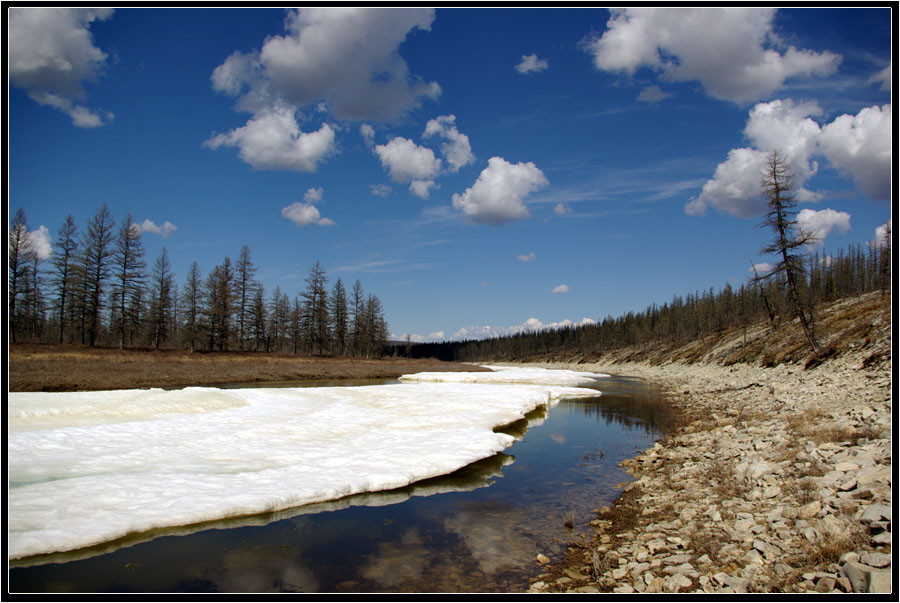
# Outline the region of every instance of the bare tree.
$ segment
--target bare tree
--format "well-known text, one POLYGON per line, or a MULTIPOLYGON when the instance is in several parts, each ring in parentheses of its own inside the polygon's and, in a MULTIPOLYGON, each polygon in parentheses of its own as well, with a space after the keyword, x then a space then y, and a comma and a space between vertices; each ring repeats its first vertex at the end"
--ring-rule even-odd
POLYGON ((244 245, 241 249, 236 267, 237 309, 237 314, 239 345, 240 350, 244 351, 244 344, 247 332, 248 315, 255 282, 253 278, 256 272, 256 268, 253 264, 251 259, 249 246, 244 245))
POLYGON ((166 249, 164 245, 154 265, 152 276, 152 286, 153 286, 150 317, 152 328, 152 334, 155 348, 159 350, 161 344, 168 339, 171 331, 172 323, 171 317, 173 306, 173 295, 174 278, 166 249))
POLYGON ((195 260, 190 267, 185 282, 181 300, 182 300, 184 319, 184 331, 189 343, 190 353, 194 352, 196 342, 199 336, 202 292, 201 289, 201 277, 198 263, 195 260))
POLYGON ((129 324, 134 324, 139 317, 130 316, 129 310, 136 307, 132 300, 141 295, 141 290, 144 285, 146 263, 144 259, 145 252, 142 244, 140 227, 135 223, 130 212, 120 226, 116 242, 114 255, 116 292, 116 308, 118 317, 119 347, 125 348, 129 324))
POLYGON ((100 330, 103 293, 110 271, 113 254, 111 247, 113 240, 114 219, 105 203, 97 211, 89 223, 81 246, 86 292, 84 314, 88 339, 87 343, 92 347, 96 345, 100 330))
POLYGON ((795 251, 815 240, 814 234, 805 232, 798 228, 795 217, 796 199, 791 193, 793 187, 792 176, 786 160, 780 157, 777 150, 771 153, 768 158, 762 184, 764 194, 767 199, 767 210, 761 225, 772 229, 774 236, 772 242, 762 248, 760 253, 777 255, 780 259, 768 273, 758 278, 767 279, 775 275, 781 275, 785 278, 788 296, 794 314, 798 319, 814 353, 818 355, 821 351, 815 338, 812 309, 804 289, 805 265, 803 257, 795 251))
POLYGON ((30 258, 32 251, 26 215, 24 209, 20 208, 16 212, 8 236, 8 285, 10 332, 11 342, 16 344, 16 338, 20 325, 21 306, 17 306, 27 285, 30 258))
POLYGON ((58 311, 59 329, 59 343, 64 343, 67 323, 67 312, 72 304, 73 291, 75 284, 74 278, 75 258, 78 248, 76 237, 77 227, 73 216, 69 213, 58 232, 58 237, 55 243, 58 252, 53 257, 54 275, 53 281, 56 294, 56 307, 58 311))
POLYGON ((331 324, 332 344, 332 352, 340 356, 346 355, 349 324, 348 323, 348 304, 346 291, 340 278, 338 278, 333 286, 329 300, 330 320, 331 324))
POLYGON ((301 294, 303 298, 303 313, 301 327, 305 338, 309 343, 311 354, 321 354, 327 350, 329 335, 328 331, 327 278, 324 269, 317 260, 310 270, 306 279, 307 287, 301 294))

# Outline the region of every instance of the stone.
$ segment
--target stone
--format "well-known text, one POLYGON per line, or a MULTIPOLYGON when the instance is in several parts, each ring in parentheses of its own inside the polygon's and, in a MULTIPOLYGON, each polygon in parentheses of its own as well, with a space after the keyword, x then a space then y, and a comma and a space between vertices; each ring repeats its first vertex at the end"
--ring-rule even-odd
POLYGON ((863 512, 860 518, 860 521, 867 524, 884 520, 890 521, 892 513, 891 507, 881 504, 874 504, 867 507, 863 512))
POLYGON ((601 591, 595 586, 587 585, 572 589, 566 592, 578 593, 597 594, 601 591))
POLYGON ((877 545, 890 546, 892 541, 891 537, 891 533, 887 531, 884 531, 879 533, 872 537, 871 541, 877 545))
POLYGON ((693 584, 690 579, 683 575, 679 574, 675 574, 666 579, 664 589, 666 592, 673 593, 678 592, 684 589, 690 588, 693 584))
POLYGON ((891 556, 883 553, 875 552, 862 554, 859 561, 863 564, 876 568, 883 568, 891 565, 891 556))
POLYGON ((833 592, 836 584, 836 579, 829 577, 823 577, 818 579, 816 583, 815 591, 821 593, 833 592))
POLYGON ((536 558, 537 562, 543 565, 546 564, 550 563, 550 558, 545 555, 541 553, 539 553, 536 558))
POLYGON ((891 592, 891 574, 890 570, 877 569, 857 562, 848 562, 841 567, 841 574, 849 580, 853 588, 853 592, 860 593, 868 593, 891 592))
POLYGON ((746 565, 764 565, 765 561, 763 557, 757 550, 753 549, 746 553, 743 559, 746 565))
POLYGON ((797 516, 803 519, 809 519, 816 516, 821 510, 822 506, 820 501, 814 501, 799 508, 797 516))
POLYGON ((635 592, 635 589, 630 585, 626 584, 617 587, 613 589, 613 593, 629 594, 635 592))
POLYGON ((662 539, 652 539, 646 543, 646 545, 651 555, 659 551, 665 548, 667 543, 662 539))

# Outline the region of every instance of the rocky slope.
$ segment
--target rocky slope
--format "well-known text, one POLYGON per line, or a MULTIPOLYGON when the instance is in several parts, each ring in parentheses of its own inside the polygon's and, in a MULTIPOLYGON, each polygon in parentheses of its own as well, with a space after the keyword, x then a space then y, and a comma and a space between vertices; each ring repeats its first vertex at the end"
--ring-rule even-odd
POLYGON ((659 384, 667 391, 681 418, 679 426, 652 448, 624 463, 634 476, 612 508, 598 509, 588 534, 570 546, 566 558, 544 565, 529 587, 534 592, 892 592, 892 377, 890 300, 870 295, 838 303, 820 312, 818 326, 830 353, 813 361, 786 328, 777 336, 760 326, 754 336, 737 333, 667 351, 634 349, 592 362, 544 364, 639 377, 659 384))

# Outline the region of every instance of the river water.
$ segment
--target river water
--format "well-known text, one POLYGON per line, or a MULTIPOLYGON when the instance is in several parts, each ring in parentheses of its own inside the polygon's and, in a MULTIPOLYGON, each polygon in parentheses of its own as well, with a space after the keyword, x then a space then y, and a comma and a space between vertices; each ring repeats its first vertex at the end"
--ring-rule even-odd
POLYGON ((567 543, 578 539, 578 532, 589 533, 593 510, 614 500, 630 477, 618 464, 647 448, 665 432, 671 411, 657 390, 637 380, 616 376, 600 381, 601 397, 563 401, 549 409, 542 408, 503 430, 520 438, 502 453, 444 477, 427 480, 396 491, 358 496, 269 515, 241 518, 152 534, 72 553, 27 560, 28 566, 10 567, 8 584, 10 592, 225 592, 260 593, 283 592, 523 592, 540 569, 535 560, 538 552, 559 560, 567 543))

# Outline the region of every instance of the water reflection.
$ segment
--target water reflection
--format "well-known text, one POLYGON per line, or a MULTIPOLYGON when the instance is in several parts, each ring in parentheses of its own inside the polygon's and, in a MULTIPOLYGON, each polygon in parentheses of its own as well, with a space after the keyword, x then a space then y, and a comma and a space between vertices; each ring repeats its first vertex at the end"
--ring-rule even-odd
POLYGON ((599 385, 603 397, 562 402, 548 411, 543 408, 501 430, 520 439, 506 451, 445 477, 428 480, 390 492, 359 495, 332 502, 142 536, 78 554, 30 560, 34 566, 11 568, 8 581, 13 592, 373 592, 510 592, 526 590, 529 578, 538 571, 535 560, 538 551, 558 559, 578 531, 587 531, 593 508, 609 503, 620 493, 616 486, 630 478, 617 464, 647 447, 664 431, 668 413, 657 393, 630 379, 611 379, 599 385))
POLYGON ((519 509, 493 501, 478 501, 467 504, 464 509, 446 519, 443 524, 445 529, 460 536, 482 572, 489 574, 497 572, 500 568, 523 565, 534 559, 538 553, 536 541, 522 534, 523 526, 527 525, 529 518, 519 509))

